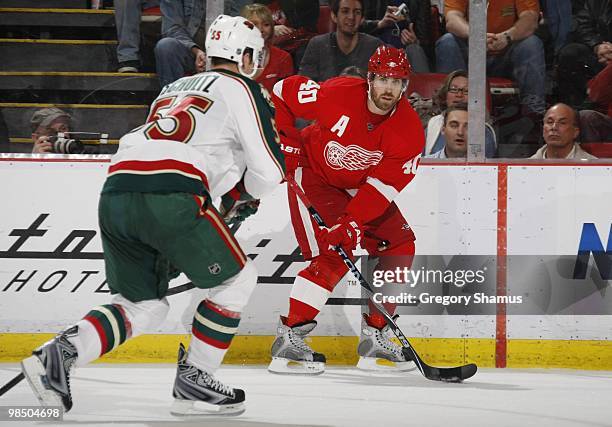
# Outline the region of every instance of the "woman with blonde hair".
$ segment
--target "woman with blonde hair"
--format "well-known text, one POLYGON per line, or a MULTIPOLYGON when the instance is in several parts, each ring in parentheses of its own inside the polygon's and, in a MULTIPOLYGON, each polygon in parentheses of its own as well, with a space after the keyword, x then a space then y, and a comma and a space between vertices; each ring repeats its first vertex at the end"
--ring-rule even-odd
POLYGON ((270 92, 276 82, 294 74, 294 68, 292 59, 289 53, 272 45, 272 39, 274 35, 274 21, 270 9, 264 5, 255 3, 244 6, 241 12, 242 16, 252 22, 261 32, 265 42, 264 58, 263 62, 264 70, 256 81, 261 84, 270 92))

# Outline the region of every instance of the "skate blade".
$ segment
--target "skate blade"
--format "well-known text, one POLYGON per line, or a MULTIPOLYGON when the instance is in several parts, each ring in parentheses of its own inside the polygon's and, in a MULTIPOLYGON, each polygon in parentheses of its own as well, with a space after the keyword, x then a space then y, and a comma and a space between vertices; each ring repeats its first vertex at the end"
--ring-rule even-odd
POLYGON ((319 375, 323 373, 325 369, 325 363, 321 362, 295 361, 284 358, 277 357, 273 357, 271 362, 268 367, 268 371, 275 374, 312 375, 319 375))
POLYGON ((381 358, 369 357, 365 357, 361 356, 357 364, 357 368, 361 370, 367 371, 384 372, 401 372, 410 371, 416 369, 416 365, 412 361, 404 362, 393 362, 386 359, 381 358))
POLYGON ((45 383, 43 382, 43 378, 46 377, 46 371, 41 361, 36 356, 32 356, 25 359, 21 362, 22 371, 32 390, 42 406, 48 407, 55 406, 64 407, 60 396, 55 392, 45 387, 45 383))
POLYGON ((171 407, 170 412, 172 415, 179 416, 230 416, 236 416, 245 412, 246 408, 244 402, 225 405, 216 405, 201 401, 195 401, 180 399, 175 399, 171 407))

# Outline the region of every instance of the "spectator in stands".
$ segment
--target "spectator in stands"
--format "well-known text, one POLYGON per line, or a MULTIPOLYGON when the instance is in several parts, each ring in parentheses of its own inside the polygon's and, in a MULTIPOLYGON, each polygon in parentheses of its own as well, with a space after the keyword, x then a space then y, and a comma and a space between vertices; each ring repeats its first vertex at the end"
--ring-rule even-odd
POLYGON ((399 48, 405 48, 409 60, 412 66, 413 71, 417 73, 425 73, 430 72, 429 60, 428 56, 433 52, 433 44, 431 38, 431 5, 429 0, 364 0, 364 21, 360 28, 361 31, 379 38, 386 44, 399 48), (407 7, 404 13, 398 13, 398 7, 404 3, 407 7))
MULTIPOLYGON (((539 7, 538 0, 499 0, 487 2, 487 72, 489 76, 510 77, 517 82, 519 86, 523 113, 537 116, 543 114, 545 109, 545 59, 542 41, 534 34, 539 22, 539 7)), ((468 0, 445 0, 445 8, 446 28, 448 32, 436 42, 436 50, 437 72, 448 73, 457 69, 467 69, 469 25, 467 20, 468 12, 468 0)))
POLYGON ((141 60, 139 52, 140 48, 140 26, 142 9, 159 6, 159 0, 139 0, 135 1, 129 0, 114 0, 115 16, 115 21, 118 40, 117 51, 117 59, 119 64, 118 73, 134 73, 139 72, 141 64, 141 60))
POLYGON ((607 107, 608 116, 612 117, 612 61, 610 61, 605 68, 592 79, 589 83, 589 96, 592 101, 600 105, 607 107))
POLYGON ((612 142, 612 118, 595 110, 581 110, 579 112, 580 130, 581 128, 580 137, 580 141, 584 143, 599 142, 612 142))
MULTIPOLYGON (((439 151, 446 145, 446 139, 442 131, 444 119, 444 111, 450 108, 458 105, 467 103, 468 95, 468 74, 463 70, 457 70, 448 74, 442 86, 437 92, 435 102, 443 113, 432 117, 427 124, 426 131, 426 142, 424 154, 429 155, 439 151)), ((494 129, 487 123, 485 123, 485 157, 494 157, 496 152, 496 139, 494 129)))
POLYGON ((607 109, 607 115, 601 113, 593 110, 583 110, 579 112, 581 132, 580 138, 581 142, 612 142, 612 61, 610 61, 606 67, 589 82, 589 98, 594 102, 607 109))
POLYGON ((426 155, 427 158, 466 158, 467 154, 468 138, 468 117, 467 104, 463 103, 459 103, 446 109, 442 116, 442 124, 440 132, 444 139, 445 143, 441 148, 432 154, 426 155))
POLYGON ((319 4, 318 0, 260 0, 260 3, 266 5, 270 8, 275 23, 273 44, 278 47, 288 52, 292 55, 294 64, 300 64, 302 58, 307 45, 310 39, 317 35, 317 24, 319 16, 319 4))
POLYGON ((55 136, 61 132, 70 132, 71 128, 71 116, 62 110, 54 107, 45 108, 35 111, 30 121, 32 132, 33 149, 31 153, 53 153, 53 145, 48 138, 55 136))
POLYGON ((299 74, 306 76, 316 81, 323 81, 339 75, 341 71, 350 65, 354 65, 366 71, 370 56, 382 42, 375 37, 359 32, 358 29, 363 20, 363 5, 362 0, 333 0, 331 4, 331 16, 333 21, 337 26, 337 31, 313 37, 308 44, 299 69, 299 74))
POLYGON ((224 14, 231 16, 237 16, 241 14, 244 7, 253 3, 253 0, 224 0, 224 14))
POLYGON ((360 68, 356 66, 349 66, 347 67, 341 71, 340 76, 349 76, 356 77, 364 79, 368 78, 367 77, 366 73, 360 68))
POLYGON ((576 141, 580 133, 580 127, 577 112, 571 107, 562 103, 558 103, 547 110, 544 117, 543 130, 543 136, 545 143, 531 158, 540 159, 595 159, 596 157, 584 151, 576 141))
POLYGON ((572 18, 572 0, 540 0, 540 5, 542 9, 544 20, 549 34, 552 39, 552 44, 555 54, 565 45, 571 28, 572 18))
POLYGON ((160 7, 162 14, 162 38, 155 47, 156 69, 162 87, 188 74, 198 73, 204 71, 206 66, 206 56, 204 52, 205 32, 206 6, 205 2, 197 0, 160 0, 160 7))
POLYGON ((290 54, 272 45, 272 40, 274 32, 274 22, 269 8, 264 5, 255 3, 255 4, 246 5, 242 10, 241 15, 253 23, 261 32, 265 42, 264 58, 263 62, 264 70, 256 80, 260 83, 271 93, 276 82, 294 74, 293 62, 290 54))
POLYGON ((574 17, 575 30, 572 34, 573 43, 568 44, 559 51, 557 80, 559 95, 559 100, 575 107, 579 107, 586 98, 587 82, 605 67, 612 59, 612 2, 599 0, 585 0, 574 17))

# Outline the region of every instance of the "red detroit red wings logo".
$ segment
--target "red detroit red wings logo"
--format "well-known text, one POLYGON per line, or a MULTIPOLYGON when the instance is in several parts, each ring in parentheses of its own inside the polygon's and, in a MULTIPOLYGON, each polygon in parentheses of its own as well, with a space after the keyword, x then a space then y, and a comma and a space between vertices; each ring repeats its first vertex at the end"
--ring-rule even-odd
POLYGON ((343 169, 352 170, 364 170, 379 163, 383 156, 382 151, 369 151, 357 145, 349 145, 345 147, 335 141, 329 141, 325 147, 324 154, 327 165, 335 170, 343 169))

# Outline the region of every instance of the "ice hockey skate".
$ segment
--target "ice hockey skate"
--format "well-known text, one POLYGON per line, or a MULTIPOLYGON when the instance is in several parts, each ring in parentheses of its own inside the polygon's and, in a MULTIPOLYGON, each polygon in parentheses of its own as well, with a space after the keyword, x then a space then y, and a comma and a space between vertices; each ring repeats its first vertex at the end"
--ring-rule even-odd
POLYGON ((285 324, 286 318, 282 315, 277 330, 277 336, 272 346, 272 360, 268 368, 269 372, 280 374, 291 374, 314 375, 323 374, 326 360, 324 355, 313 351, 306 343, 304 339, 316 326, 317 322, 313 321, 306 323, 290 327, 285 324))
POLYGON ((173 392, 174 402, 170 411, 173 415, 186 416, 231 415, 239 415, 245 411, 245 392, 240 389, 235 389, 225 385, 208 373, 192 365, 187 362, 187 353, 184 346, 180 344, 178 356, 178 367, 173 392))
POLYGON ((63 407, 65 412, 69 411, 73 405, 70 387, 70 375, 78 355, 75 347, 68 341, 67 336, 77 333, 76 326, 60 334, 33 351, 32 355, 21 362, 22 371, 24 375, 42 406, 58 406, 63 407))
POLYGON ((357 364, 357 368, 368 371, 408 371, 416 368, 414 362, 405 358, 401 347, 390 339, 389 335, 391 332, 388 326, 386 326, 380 330, 367 324, 364 316, 360 340, 358 347, 359 360, 357 364))

